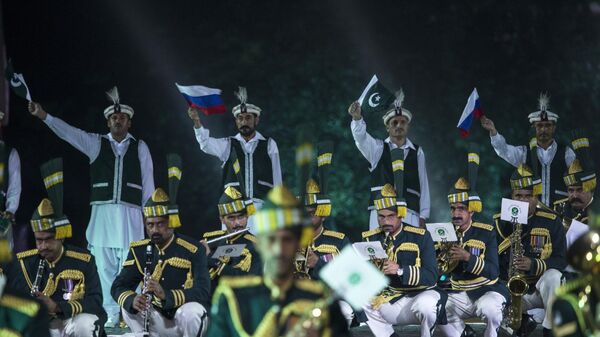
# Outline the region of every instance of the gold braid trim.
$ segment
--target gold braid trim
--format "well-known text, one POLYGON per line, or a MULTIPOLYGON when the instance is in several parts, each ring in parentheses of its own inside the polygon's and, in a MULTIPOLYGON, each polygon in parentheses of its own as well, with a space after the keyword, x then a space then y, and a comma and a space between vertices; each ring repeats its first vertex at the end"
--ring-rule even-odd
POLYGON ((335 237, 339 239, 343 239, 345 238, 345 234, 340 232, 329 230, 324 230, 322 234, 326 236, 335 237))
POLYGON ((214 236, 218 236, 225 234, 225 230, 219 230, 215 231, 207 232, 203 234, 203 238, 208 238, 214 236))
POLYGON ((243 237, 249 241, 254 242, 252 243, 257 243, 257 240, 255 236, 251 234, 245 234, 243 237))
POLYGON ((43 294, 50 297, 56 292, 57 285, 61 279, 71 279, 79 281, 75 286, 72 293, 70 301, 74 301, 83 298, 85 291, 85 277, 82 271, 77 270, 73 269, 68 269, 61 271, 54 279, 54 275, 51 273, 44 289, 43 294))
POLYGON ((22 298, 6 294, 0 297, 0 305, 10 308, 23 314, 28 316, 33 317, 37 314, 40 308, 39 304, 33 300, 27 299, 22 298))
POLYGON ((415 233, 416 234, 421 235, 425 235, 426 231, 426 229, 414 227, 415 226, 403 226, 404 230, 407 232, 415 233))
POLYGON ((130 246, 131 248, 140 246, 144 245, 148 245, 150 243, 150 239, 143 239, 145 240, 135 241, 130 243, 130 246))
POLYGON ((129 290, 126 291, 125 291, 119 295, 117 302, 121 308, 122 306, 123 308, 125 300, 129 297, 129 296, 137 294, 133 291, 129 290))
POLYGON ((488 231, 492 231, 494 228, 494 226, 487 224, 476 222, 475 222, 471 224, 473 227, 483 229, 488 231))
POLYGON ((241 270, 245 272, 249 272, 252 262, 252 255, 248 249, 244 248, 241 255, 243 258, 239 263, 233 266, 233 268, 236 268, 241 270))
POLYGON ((198 249, 198 247, 189 242, 184 240, 180 238, 177 238, 176 243, 181 246, 185 248, 192 253, 196 253, 198 249))
POLYGON ((381 228, 376 228, 371 230, 362 232, 362 237, 363 239, 373 235, 378 234, 382 232, 381 228))
POLYGON ((240 288, 250 286, 256 286, 262 284, 262 277, 253 275, 247 275, 249 276, 233 277, 223 277, 219 280, 219 284, 223 284, 225 286, 233 288, 240 288))
POLYGON ((125 263, 124 261, 122 266, 124 267, 131 266, 135 264, 135 262, 132 258, 132 260, 126 260, 125 263))
POLYGON ((81 260, 85 262, 89 262, 91 258, 91 256, 90 254, 77 252, 71 250, 67 250, 65 253, 66 256, 69 257, 81 260))
POLYGON ((299 279, 295 281, 295 285, 300 289, 309 292, 317 294, 323 294, 324 290, 324 289, 323 285, 319 282, 313 280, 305 279, 299 279))
POLYGON ((16 254, 16 255, 18 259, 22 259, 31 256, 39 254, 37 249, 32 249, 30 250, 24 251, 16 254))
POLYGON ((320 245, 315 247, 313 251, 325 254, 333 254, 338 255, 339 253, 339 251, 337 247, 333 245, 323 244, 320 245))
MULTIPOLYGON (((420 267, 421 265, 420 253, 420 249, 418 245, 415 243, 408 242, 404 242, 395 250, 394 259, 395 260, 392 262, 396 262, 396 257, 398 252, 401 251, 411 251, 416 252, 415 264, 413 265, 416 267, 420 267)), ((408 227, 412 227, 410 226, 405 226, 408 227)))
POLYGON ((17 331, 7 328, 0 328, 0 336, 5 337, 22 337, 23 335, 17 331))

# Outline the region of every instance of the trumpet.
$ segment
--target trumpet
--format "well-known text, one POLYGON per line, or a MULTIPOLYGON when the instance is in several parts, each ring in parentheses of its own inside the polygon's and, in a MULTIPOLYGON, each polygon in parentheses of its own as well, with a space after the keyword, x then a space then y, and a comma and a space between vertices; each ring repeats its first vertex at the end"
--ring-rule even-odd
POLYGON ((32 297, 36 297, 38 292, 40 291, 40 287, 42 278, 45 270, 45 266, 46 264, 44 259, 40 259, 40 260, 36 274, 36 276, 32 285, 30 293, 32 297))
POLYGON ((245 228, 243 229, 235 232, 229 233, 224 235, 207 241, 206 243, 209 245, 210 245, 216 242, 232 237, 245 233, 249 231, 249 228, 245 228))
POLYGON ((437 257, 438 269, 440 274, 446 274, 452 272, 458 265, 458 261, 452 259, 450 255, 450 251, 452 247, 456 246, 463 247, 463 232, 459 231, 457 226, 455 227, 456 235, 457 233, 458 243, 445 241, 440 242, 439 247, 439 253, 437 257))

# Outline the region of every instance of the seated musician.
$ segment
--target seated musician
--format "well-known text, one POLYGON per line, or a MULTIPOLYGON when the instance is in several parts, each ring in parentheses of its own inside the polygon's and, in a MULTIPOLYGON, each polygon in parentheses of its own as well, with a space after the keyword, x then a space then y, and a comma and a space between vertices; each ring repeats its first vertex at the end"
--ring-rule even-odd
POLYGON ((476 192, 477 171, 479 164, 479 154, 472 150, 468 155, 468 181, 463 177, 458 179, 448 195, 452 222, 457 232, 458 244, 454 244, 441 253, 446 255, 443 273, 450 273, 450 286, 446 310, 448 324, 439 326, 441 332, 446 336, 451 337, 468 336, 472 334, 472 330, 466 327, 464 320, 475 317, 480 318, 486 325, 484 333, 484 337, 495 337, 502 321, 504 305, 509 302, 509 295, 506 286, 499 282, 499 270, 496 234, 492 225, 473 221, 473 214, 482 210, 482 203, 476 192))
POLYGON ((403 154, 401 150, 393 149, 391 155, 396 188, 388 183, 382 187, 374 201, 378 216, 379 228, 364 232, 362 236, 364 241, 380 241, 388 255, 388 259, 383 266, 382 272, 389 278, 390 284, 364 310, 368 318, 367 324, 375 336, 396 336, 392 325, 420 324, 420 336, 425 337, 431 336, 436 323, 444 314, 443 310, 446 300, 445 293, 436 289, 437 273, 437 268, 434 244, 430 235, 425 229, 403 224, 402 217, 405 211, 405 204, 401 196, 403 176, 403 154))

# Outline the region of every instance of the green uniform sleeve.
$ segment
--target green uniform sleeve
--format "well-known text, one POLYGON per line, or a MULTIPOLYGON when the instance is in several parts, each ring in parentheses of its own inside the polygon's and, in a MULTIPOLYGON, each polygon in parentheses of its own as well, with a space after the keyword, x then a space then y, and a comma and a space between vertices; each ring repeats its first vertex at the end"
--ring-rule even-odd
POLYGON ((133 300, 136 295, 135 291, 138 286, 143 280, 143 274, 138 269, 137 263, 133 254, 132 250, 131 248, 121 271, 113 283, 111 289, 111 294, 114 300, 123 308, 129 312, 134 314, 138 312, 133 307, 133 300))

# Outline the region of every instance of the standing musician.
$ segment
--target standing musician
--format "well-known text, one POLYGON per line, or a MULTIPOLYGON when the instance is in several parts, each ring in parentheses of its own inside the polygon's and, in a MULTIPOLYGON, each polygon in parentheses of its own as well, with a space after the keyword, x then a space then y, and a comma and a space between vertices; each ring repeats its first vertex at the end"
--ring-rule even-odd
POLYGON ((567 188, 568 198, 559 200, 554 203, 554 209, 561 217, 566 228, 568 229, 572 220, 577 220, 587 225, 588 219, 588 211, 591 207, 594 201, 594 193, 596 186, 596 179, 594 163, 591 157, 589 139, 583 136, 579 133, 575 133, 571 144, 576 154, 578 159, 574 160, 565 173, 563 179, 567 188))
POLYGON ((178 214, 178 208, 175 203, 179 182, 181 178, 181 159, 176 155, 169 155, 167 159, 169 176, 169 191, 171 198, 160 187, 155 190, 143 209, 146 231, 149 239, 131 243, 128 257, 121 272, 114 281, 111 291, 113 297, 122 308, 123 319, 134 333, 147 333, 151 336, 175 336, 194 337, 205 332, 207 324, 207 309, 209 304, 210 284, 204 247, 192 238, 173 232, 181 225, 178 214), (135 293, 139 284, 143 282, 142 293, 135 293))
POLYGON ((294 260, 301 243, 307 244, 310 240, 313 228, 304 225, 305 218, 297 198, 285 187, 278 185, 268 193, 264 206, 256 212, 257 249, 264 264, 264 276, 254 276, 222 277, 213 299, 208 337, 233 336, 347 336, 347 328, 338 306, 332 299, 322 284, 312 280, 294 278, 294 260))
MULTIPOLYGON (((21 180, 21 167, 20 158, 17 150, 11 147, 2 140, 0 140, 0 169, 2 173, 0 180, 0 233, 6 233, 6 238, 10 245, 13 246, 13 230, 12 226, 15 220, 15 214, 19 206, 21 191, 22 191, 21 180)), ((0 120, 4 119, 4 112, 0 111, 0 120)))
MULTIPOLYGON (((561 221, 557 214, 539 207, 538 197, 541 192, 541 182, 532 172, 530 168, 521 164, 511 177, 512 199, 527 202, 529 206, 528 211, 528 223, 522 226, 522 236, 518 238, 513 237, 513 224, 500 220, 499 214, 495 216, 496 227, 499 243, 501 279, 508 281, 509 270, 513 268, 522 273, 529 287, 527 293, 522 296, 522 306, 520 310, 523 314, 521 321, 521 327, 515 331, 515 336, 527 336, 530 332, 531 321, 526 312, 534 308, 542 308, 546 310, 544 319, 542 323, 544 336, 550 336, 552 326, 550 308, 555 296, 555 292, 561 284, 562 272, 566 265, 566 243, 565 236, 561 221), (517 257, 511 261, 511 247, 515 240, 519 240, 523 248, 523 256, 517 257)), ((515 304, 514 294, 512 298, 511 305, 515 304)))
POLYGON ((407 216, 403 217, 404 222, 416 227, 424 227, 430 213, 430 196, 425 157, 422 147, 414 143, 407 137, 413 113, 403 107, 404 94, 401 89, 396 98, 383 116, 383 122, 388 133, 388 137, 384 140, 373 138, 367 131, 365 122, 361 114, 361 106, 357 101, 350 105, 348 111, 352 118, 351 129, 356 146, 368 162, 369 166, 371 185, 371 197, 369 209, 371 211, 369 229, 378 229, 378 224, 376 212, 373 207, 373 199, 380 189, 386 184, 394 185, 394 179, 391 167, 390 150, 397 148, 402 149, 405 168, 403 191, 398 191, 406 197, 407 209, 407 216))
POLYGON ((541 176, 541 194, 540 201, 546 205, 552 205, 553 202, 566 196, 561 179, 561 175, 565 167, 570 166, 576 156, 573 150, 564 144, 555 141, 556 124, 559 117, 556 113, 549 111, 549 97, 541 93, 538 102, 539 110, 528 115, 529 122, 535 133, 535 137, 531 140, 529 145, 515 146, 507 144, 506 140, 496 129, 493 121, 485 116, 481 118, 481 126, 489 132, 492 146, 497 155, 516 168, 521 164, 525 164, 531 152, 535 153, 536 163, 530 167, 541 176))
POLYGON ((438 326, 444 335, 450 337, 468 336, 471 328, 467 329, 464 320, 473 317, 481 318, 486 324, 484 337, 495 337, 502 321, 502 313, 504 306, 509 300, 508 289, 499 281, 499 271, 496 234, 492 225, 473 221, 473 215, 482 210, 482 203, 476 192, 477 171, 479 164, 479 154, 473 150, 468 153, 468 180, 463 177, 458 179, 448 195, 452 220, 452 224, 456 227, 460 245, 454 245, 446 252, 448 260, 446 273, 450 273, 451 289, 448 290, 448 301, 446 307, 447 318, 448 324, 438 326))
MULTIPOLYGON (((202 125, 198 110, 194 108, 188 108, 188 114, 194 125, 194 131, 201 150, 205 153, 216 157, 221 161, 224 170, 223 179, 223 189, 233 182, 226 178, 234 178, 234 182, 238 182, 236 178, 227 175, 228 170, 230 170, 237 161, 239 165, 237 170, 241 170, 241 174, 245 189, 240 192, 255 202, 256 208, 260 208, 267 193, 273 186, 282 183, 282 176, 278 148, 274 138, 266 137, 256 130, 260 120, 262 109, 257 106, 248 102, 247 91, 245 87, 239 87, 239 91, 235 93, 241 103, 232 109, 232 112, 238 132, 236 135, 223 138, 210 137, 210 131, 202 125)), ((249 223, 250 231, 254 232, 252 223, 249 223)))
POLYGON ((35 210, 31 220, 31 225, 35 237, 37 249, 25 251, 17 254, 22 273, 32 295, 43 303, 50 317, 50 332, 52 336, 92 337, 101 334, 106 320, 106 313, 102 305, 102 292, 96 265, 93 256, 86 250, 63 243, 64 239, 72 237, 72 226, 63 212, 63 180, 62 159, 58 158, 45 163, 41 168, 43 179, 49 198, 44 198, 35 210))
POLYGON ((374 202, 378 216, 379 228, 361 233, 364 241, 380 241, 387 253, 388 259, 383 266, 382 271, 390 280, 389 286, 373 299, 372 303, 364 308, 368 319, 367 324, 375 336, 397 336, 392 325, 420 324, 421 337, 431 337, 436 322, 445 317, 444 309, 447 297, 444 292, 435 289, 437 278, 437 268, 434 244, 430 235, 425 229, 402 224, 402 217, 406 211, 406 204, 402 198, 403 166, 403 151, 394 149, 391 154, 391 159, 396 187, 389 184, 383 186, 374 202))
POLYGON ((107 327, 113 327, 118 323, 119 307, 111 297, 110 290, 112 284, 126 258, 130 242, 144 238, 144 226, 141 208, 154 190, 153 163, 148 147, 143 140, 138 140, 129 133, 134 113, 133 107, 121 103, 117 86, 106 93, 111 103, 103 112, 110 133, 104 134, 89 133, 74 127, 45 111, 39 103, 29 102, 29 112, 44 122, 57 136, 70 144, 89 158, 90 168, 90 197, 91 213, 86 232, 86 237, 89 249, 96 259, 103 293, 103 305, 108 314, 107 327))

